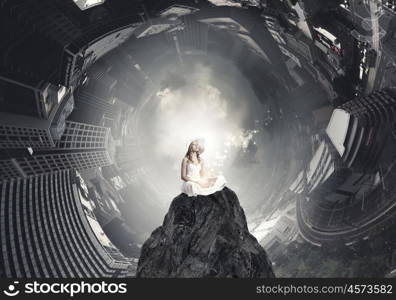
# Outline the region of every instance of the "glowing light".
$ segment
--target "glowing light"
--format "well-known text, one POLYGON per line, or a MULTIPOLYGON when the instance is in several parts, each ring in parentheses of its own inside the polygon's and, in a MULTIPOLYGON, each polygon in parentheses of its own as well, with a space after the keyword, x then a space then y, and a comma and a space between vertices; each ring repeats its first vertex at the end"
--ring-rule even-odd
POLYGON ((239 127, 238 120, 228 118, 227 103, 219 90, 208 83, 201 83, 198 85, 190 86, 184 90, 171 91, 168 87, 156 93, 159 101, 159 117, 157 130, 159 134, 158 139, 158 147, 165 154, 171 155, 175 153, 184 153, 187 149, 188 144, 193 138, 202 137, 205 139, 205 152, 201 155, 217 162, 224 161, 226 157, 224 154, 224 146, 231 146, 230 137, 235 147, 242 144, 235 140, 235 135, 243 135, 242 131, 239 127))
POLYGON ((260 166, 251 164, 252 168, 246 168, 237 161, 241 159, 240 152, 249 145, 250 140, 258 132, 253 132, 257 125, 249 130, 244 129, 245 124, 255 119, 251 116, 256 115, 257 111, 249 106, 250 101, 254 99, 253 93, 247 95, 238 93, 240 81, 232 82, 228 85, 212 75, 212 65, 195 63, 190 65, 188 74, 180 73, 178 69, 172 66, 168 72, 157 76, 150 76, 157 90, 139 106, 135 110, 136 126, 131 137, 136 136, 135 144, 142 149, 142 159, 150 170, 150 175, 140 174, 141 182, 149 186, 154 185, 159 200, 168 203, 173 195, 179 192, 180 171, 182 157, 186 154, 189 142, 200 137, 205 138, 205 150, 201 156, 204 158, 208 175, 215 175, 224 173, 231 185, 239 181, 245 181, 249 185, 253 183, 243 174, 253 172, 260 166))

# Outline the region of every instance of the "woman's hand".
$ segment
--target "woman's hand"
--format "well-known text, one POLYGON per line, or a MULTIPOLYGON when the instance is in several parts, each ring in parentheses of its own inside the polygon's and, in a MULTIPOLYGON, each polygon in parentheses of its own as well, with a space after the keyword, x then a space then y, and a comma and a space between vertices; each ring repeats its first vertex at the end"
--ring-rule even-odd
POLYGON ((208 177, 208 182, 212 185, 216 182, 217 178, 218 177, 210 177, 209 179, 208 177))
POLYGON ((207 188, 211 186, 212 184, 211 183, 207 181, 208 182, 206 182, 201 185, 203 188, 207 188))
POLYGON ((199 185, 204 188, 207 188, 213 185, 216 180, 216 178, 207 178, 199 182, 199 185))

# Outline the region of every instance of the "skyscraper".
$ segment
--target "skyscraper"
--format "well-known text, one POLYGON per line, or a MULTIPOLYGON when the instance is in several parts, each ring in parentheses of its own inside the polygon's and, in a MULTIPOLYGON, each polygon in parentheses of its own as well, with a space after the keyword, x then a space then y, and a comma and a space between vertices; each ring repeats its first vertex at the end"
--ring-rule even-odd
POLYGON ((86 186, 78 173, 72 170, 62 170, 24 178, 5 180, 0 184, 0 202, 1 264, 4 268, 5 276, 18 278, 45 277, 63 278, 68 277, 103 277, 126 276, 133 263, 131 259, 123 256, 103 232, 93 212, 93 203, 89 198, 86 186))
POLYGON ((110 165, 113 163, 114 148, 115 148, 110 132, 109 128, 82 123, 67 121, 64 133, 61 139, 55 143, 55 147, 51 148, 39 149, 31 155, 27 154, 22 156, 11 159, 0 160, 0 179, 13 179, 17 173, 19 177, 25 177, 50 172, 56 170, 74 169, 81 170, 110 165))
POLYGON ((369 231, 381 225, 388 217, 387 212, 393 200, 391 189, 384 188, 395 182, 390 168, 385 174, 381 167, 389 154, 394 152, 394 142, 391 134, 396 122, 396 96, 393 89, 384 89, 365 96, 357 97, 341 105, 334 110, 326 130, 326 134, 316 151, 305 171, 300 172, 299 183, 293 185, 294 191, 302 195, 297 200, 297 214, 300 230, 305 239, 318 244, 331 241, 353 242, 360 238, 367 236, 369 231))
POLYGON ((358 97, 345 103, 336 109, 334 111, 326 131, 334 147, 338 153, 346 167, 359 172, 370 172, 374 169, 384 147, 383 147, 396 120, 396 94, 394 90, 389 89, 387 90, 377 91, 363 97, 358 97))
MULTIPOLYGON (((35 97, 30 97, 31 103, 26 103, 19 101, 14 101, 17 107, 23 107, 22 113, 15 113, 13 110, 7 111, 0 109, 0 147, 8 149, 33 147, 34 148, 43 148, 54 147, 56 141, 60 139, 65 129, 65 121, 72 111, 74 107, 74 99, 72 93, 64 87, 58 87, 48 84, 42 90, 38 90, 30 93, 39 96, 35 97), (33 113, 29 108, 38 110, 33 113)), ((18 99, 19 95, 15 95, 12 99, 18 99)), ((27 96, 19 96, 23 98, 27 96)))

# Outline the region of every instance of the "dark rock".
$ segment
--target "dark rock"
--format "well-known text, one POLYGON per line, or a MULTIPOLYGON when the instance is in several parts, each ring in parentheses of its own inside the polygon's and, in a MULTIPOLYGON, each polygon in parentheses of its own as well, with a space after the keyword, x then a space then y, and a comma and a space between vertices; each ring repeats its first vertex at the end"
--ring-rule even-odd
POLYGON ((154 230, 148 240, 143 244, 139 261, 136 277, 158 277, 162 278, 173 277, 199 278, 204 277, 259 278, 265 278, 274 277, 271 265, 264 250, 257 241, 255 237, 249 233, 244 212, 235 193, 226 186, 220 191, 208 196, 189 197, 185 194, 181 194, 174 198, 164 219, 163 225, 154 230))

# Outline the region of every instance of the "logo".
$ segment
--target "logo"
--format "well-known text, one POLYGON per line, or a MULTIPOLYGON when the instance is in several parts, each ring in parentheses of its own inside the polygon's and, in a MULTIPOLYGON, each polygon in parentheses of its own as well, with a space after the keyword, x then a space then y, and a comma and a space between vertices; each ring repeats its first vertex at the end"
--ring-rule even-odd
POLYGON ((28 294, 67 294, 72 297, 78 294, 101 294, 99 293, 108 294, 123 294, 127 293, 127 283, 108 283, 104 281, 93 283, 86 282, 82 281, 81 282, 63 283, 54 283, 38 282, 36 281, 25 283, 23 288, 18 288, 19 281, 15 281, 11 284, 3 292, 6 296, 12 297, 16 296, 21 293, 28 294))
POLYGON ((14 284, 10 284, 8 287, 8 290, 5 290, 3 291, 5 295, 12 297, 18 295, 20 291, 16 289, 16 285, 20 282, 17 281, 14 281, 14 284))

